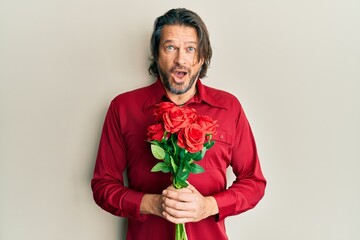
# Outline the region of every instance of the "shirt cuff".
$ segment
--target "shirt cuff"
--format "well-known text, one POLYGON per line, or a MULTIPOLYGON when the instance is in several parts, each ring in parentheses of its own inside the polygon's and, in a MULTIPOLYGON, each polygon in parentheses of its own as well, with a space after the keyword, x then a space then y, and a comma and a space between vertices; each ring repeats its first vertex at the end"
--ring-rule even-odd
POLYGON ((216 216, 216 221, 220 221, 224 219, 228 216, 233 215, 236 209, 236 199, 235 195, 232 191, 226 190, 228 191, 221 192, 214 195, 212 196, 214 197, 216 201, 218 206, 219 212, 216 216))
POLYGON ((148 216, 143 214, 140 214, 140 207, 141 201, 143 197, 144 193, 139 192, 135 191, 129 190, 123 198, 122 202, 121 203, 121 208, 125 210, 127 213, 126 215, 130 218, 142 222, 146 220, 148 216))

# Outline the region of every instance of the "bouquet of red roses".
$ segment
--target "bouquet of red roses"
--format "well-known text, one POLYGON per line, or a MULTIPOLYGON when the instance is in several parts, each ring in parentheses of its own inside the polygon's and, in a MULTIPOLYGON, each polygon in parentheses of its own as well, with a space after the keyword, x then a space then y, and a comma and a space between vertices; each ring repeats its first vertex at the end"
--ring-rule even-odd
MULTIPOLYGON (((151 172, 158 172, 171 173, 173 186, 178 189, 188 186, 187 179, 191 173, 201 173, 205 170, 195 162, 203 158, 207 150, 211 148, 214 144, 212 137, 216 132, 218 125, 211 117, 197 114, 195 109, 185 106, 181 107, 169 102, 163 102, 155 106, 154 113, 156 124, 149 126, 147 130, 148 141, 151 143, 151 150, 154 157, 160 161, 152 168, 151 172)), ((186 240, 187 238, 184 224, 176 224, 175 240, 186 240)))

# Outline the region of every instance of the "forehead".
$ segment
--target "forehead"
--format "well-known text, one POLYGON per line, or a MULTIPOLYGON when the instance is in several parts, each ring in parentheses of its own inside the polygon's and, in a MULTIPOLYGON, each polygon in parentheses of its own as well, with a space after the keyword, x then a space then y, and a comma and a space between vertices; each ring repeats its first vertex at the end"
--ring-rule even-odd
POLYGON ((162 30, 161 38, 160 42, 165 43, 163 42, 173 41, 192 42, 197 43, 198 41, 197 33, 195 28, 187 26, 181 25, 165 25, 162 30))

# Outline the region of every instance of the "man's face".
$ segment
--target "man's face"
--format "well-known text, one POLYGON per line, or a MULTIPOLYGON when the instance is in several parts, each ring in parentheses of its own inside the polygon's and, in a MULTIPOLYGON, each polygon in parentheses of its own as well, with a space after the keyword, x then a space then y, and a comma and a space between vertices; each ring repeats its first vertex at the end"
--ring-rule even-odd
POLYGON ((198 62, 198 39, 196 30, 194 28, 180 25, 165 25, 162 30, 162 36, 160 40, 159 47, 158 69, 160 77, 166 89, 173 94, 179 95, 191 90, 195 91, 195 83, 198 77, 202 65, 204 61, 201 58, 198 62))

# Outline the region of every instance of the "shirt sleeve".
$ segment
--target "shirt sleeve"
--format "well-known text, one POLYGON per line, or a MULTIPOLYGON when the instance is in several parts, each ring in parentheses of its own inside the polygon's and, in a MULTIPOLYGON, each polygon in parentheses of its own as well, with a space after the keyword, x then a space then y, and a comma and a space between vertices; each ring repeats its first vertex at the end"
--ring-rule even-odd
POLYGON ((123 174, 126 167, 126 154, 124 141, 121 135, 119 115, 118 110, 113 101, 110 106, 106 115, 100 140, 99 147, 92 180, 91 185, 95 202, 103 209, 116 216, 127 217, 141 221, 145 220, 146 215, 140 214, 140 205, 144 193, 138 192, 130 189, 124 185, 124 179, 123 174))
POLYGON ((219 213, 217 217, 218 222, 228 216, 239 214, 255 207, 263 196, 265 191, 266 181, 263 175, 260 165, 253 133, 243 110, 241 106, 237 119, 235 137, 232 153, 231 165, 236 178, 230 187, 225 191, 215 194, 214 197, 218 203, 219 213))

